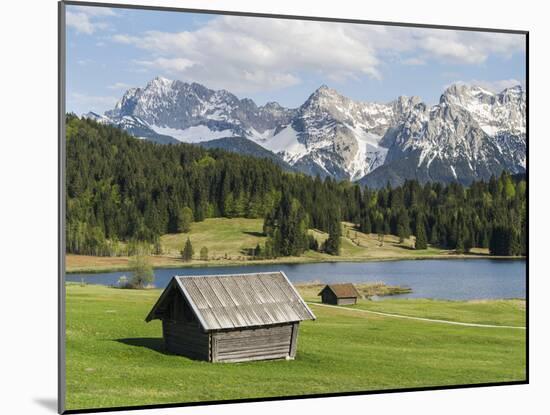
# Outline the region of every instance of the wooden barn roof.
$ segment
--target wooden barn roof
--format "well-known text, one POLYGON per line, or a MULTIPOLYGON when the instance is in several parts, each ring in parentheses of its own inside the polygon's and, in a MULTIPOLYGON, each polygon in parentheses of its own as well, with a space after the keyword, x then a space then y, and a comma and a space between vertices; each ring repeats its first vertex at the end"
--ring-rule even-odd
POLYGON ((360 297, 360 294, 352 283, 343 283, 341 284, 329 284, 324 287, 318 295, 320 295, 324 290, 329 289, 337 296, 335 297, 341 298, 360 297))
POLYGON ((155 314, 156 309, 162 304, 167 292, 176 287, 188 301, 198 320, 206 331, 271 325, 315 319, 315 316, 297 292, 283 272, 225 275, 193 276, 175 276, 163 293, 147 317, 146 321, 158 318, 155 314))

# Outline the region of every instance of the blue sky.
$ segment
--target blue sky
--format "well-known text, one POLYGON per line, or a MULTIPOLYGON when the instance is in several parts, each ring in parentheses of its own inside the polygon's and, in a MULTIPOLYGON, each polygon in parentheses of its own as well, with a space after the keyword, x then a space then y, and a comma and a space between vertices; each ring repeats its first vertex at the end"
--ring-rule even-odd
POLYGON ((251 97, 260 105, 272 100, 288 107, 300 106, 319 85, 325 84, 356 100, 388 102, 400 95, 417 95, 430 104, 436 103, 445 87, 456 82, 474 83, 494 91, 525 82, 525 44, 523 35, 502 34, 350 24, 210 15, 187 13, 116 9, 100 7, 67 6, 67 110, 80 114, 92 110, 101 113, 111 108, 129 87, 144 87, 150 79, 159 76, 190 82, 199 82, 212 89, 227 89, 241 98, 251 97))

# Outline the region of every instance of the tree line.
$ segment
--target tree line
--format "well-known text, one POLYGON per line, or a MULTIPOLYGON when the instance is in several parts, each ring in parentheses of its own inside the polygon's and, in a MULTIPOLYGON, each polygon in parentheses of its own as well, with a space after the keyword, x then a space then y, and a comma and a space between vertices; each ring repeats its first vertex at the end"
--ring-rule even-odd
POLYGON ((466 253, 473 247, 486 247, 495 255, 518 255, 526 253, 526 181, 505 173, 486 182, 476 182, 467 187, 454 183, 448 185, 410 181, 394 188, 368 189, 353 183, 286 172, 269 160, 240 155, 220 150, 208 150, 188 144, 163 145, 135 138, 114 127, 67 115, 67 165, 66 169, 67 203, 67 252, 94 255, 128 255, 146 245, 155 253, 162 253, 159 237, 164 233, 188 232, 190 223, 212 217, 235 217, 264 218, 264 231, 269 237, 265 247, 256 247, 267 257, 298 255, 310 248, 338 255, 340 250, 341 221, 353 222, 364 233, 394 234, 403 239, 417 235, 417 248, 423 249, 429 244, 466 253), (320 246, 306 231, 312 228, 327 232, 330 237, 320 246))

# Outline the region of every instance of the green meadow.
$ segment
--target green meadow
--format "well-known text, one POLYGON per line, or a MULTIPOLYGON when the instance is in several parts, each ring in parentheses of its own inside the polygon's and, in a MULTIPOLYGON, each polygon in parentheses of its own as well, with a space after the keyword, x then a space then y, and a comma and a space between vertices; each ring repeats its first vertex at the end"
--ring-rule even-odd
MULTIPOLYGON (((408 238, 401 242, 396 235, 384 235, 383 240, 376 234, 367 234, 356 231, 351 223, 342 222, 341 254, 336 256, 309 250, 299 257, 282 257, 274 259, 257 259, 250 256, 249 252, 259 244, 264 245, 267 237, 263 234, 263 219, 233 218, 210 218, 200 222, 193 222, 189 233, 165 234, 160 239, 163 253, 159 255, 151 255, 149 259, 155 268, 197 266, 217 266, 278 263, 330 262, 339 261, 367 261, 412 259, 489 258, 488 249, 475 248, 468 254, 458 254, 452 250, 446 250, 431 246, 424 250, 414 250, 414 237, 408 238), (180 253, 188 237, 191 241, 195 252, 192 262, 184 262, 180 253), (201 260, 199 253, 202 247, 208 248, 208 261, 201 260)), ((68 254, 66 258, 66 272, 103 272, 128 269, 128 257, 108 257, 68 254)), ((308 231, 320 242, 324 241, 329 235, 318 230, 312 229, 308 231)))
MULTIPOLYGON (((517 329, 470 327, 402 319, 351 311, 346 308, 332 308, 310 305, 318 320, 300 324, 297 358, 293 361, 273 361, 219 364, 196 361, 164 352, 160 322, 145 323, 144 318, 160 294, 160 290, 125 290, 96 286, 71 285, 67 285, 66 309, 67 409, 91 408, 235 399, 403 388, 526 380, 526 331, 517 329)), ((355 308, 422 317, 500 325, 525 325, 525 302, 518 300, 468 302, 388 299, 382 302, 362 301, 355 308)), ((313 289, 298 287, 306 300, 317 301, 313 289)))

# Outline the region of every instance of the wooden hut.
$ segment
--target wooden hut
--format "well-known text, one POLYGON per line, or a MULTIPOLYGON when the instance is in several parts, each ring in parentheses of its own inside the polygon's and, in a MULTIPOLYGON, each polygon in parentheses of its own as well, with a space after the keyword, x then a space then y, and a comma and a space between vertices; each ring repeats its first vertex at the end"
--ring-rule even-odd
POLYGON ((166 350, 172 353, 213 362, 234 362, 295 357, 299 324, 302 320, 314 320, 315 316, 289 281, 283 272, 249 274, 198 276, 174 276, 146 318, 147 322, 156 319, 162 320, 163 336, 166 350))
POLYGON ((322 303, 328 304, 341 305, 351 305, 357 303, 357 298, 361 296, 354 285, 350 283, 345 283, 341 284, 329 284, 324 287, 318 295, 322 297, 322 303))

